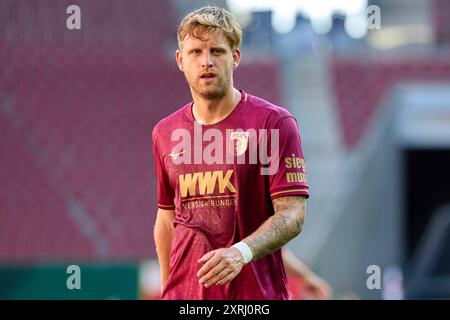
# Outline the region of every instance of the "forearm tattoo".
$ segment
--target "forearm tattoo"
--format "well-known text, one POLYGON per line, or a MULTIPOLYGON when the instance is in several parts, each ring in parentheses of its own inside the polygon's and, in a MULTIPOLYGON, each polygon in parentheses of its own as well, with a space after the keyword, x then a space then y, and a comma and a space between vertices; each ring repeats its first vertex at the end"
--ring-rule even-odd
POLYGON ((301 196, 288 196, 279 198, 273 200, 273 203, 275 214, 268 219, 252 234, 243 240, 251 249, 253 254, 253 260, 257 259, 273 252, 280 248, 300 233, 303 227, 305 213, 306 211, 306 199, 301 196))

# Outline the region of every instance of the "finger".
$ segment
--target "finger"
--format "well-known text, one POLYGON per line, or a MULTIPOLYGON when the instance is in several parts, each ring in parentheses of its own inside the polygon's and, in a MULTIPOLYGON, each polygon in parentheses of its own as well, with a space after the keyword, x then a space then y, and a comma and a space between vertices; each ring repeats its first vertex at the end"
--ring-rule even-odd
POLYGON ((203 255, 198 261, 198 263, 202 263, 202 264, 209 260, 210 259, 214 256, 215 250, 211 251, 210 251, 203 255))
POLYGON ((240 272, 233 271, 224 278, 216 283, 218 285, 223 285, 227 283, 232 281, 237 275, 240 272))
POLYGON ((228 267, 224 267, 220 272, 214 275, 208 280, 204 282, 204 286, 207 288, 213 285, 226 278, 229 274, 233 272, 233 270, 228 267))
POLYGON ((203 285, 208 281, 221 272, 226 266, 227 265, 223 262, 225 261, 222 261, 220 262, 210 270, 202 276, 198 278, 200 278, 199 283, 203 285))
POLYGON ((220 257, 214 256, 208 260, 197 273, 198 278, 200 278, 206 274, 217 265, 221 262, 221 261, 220 257))

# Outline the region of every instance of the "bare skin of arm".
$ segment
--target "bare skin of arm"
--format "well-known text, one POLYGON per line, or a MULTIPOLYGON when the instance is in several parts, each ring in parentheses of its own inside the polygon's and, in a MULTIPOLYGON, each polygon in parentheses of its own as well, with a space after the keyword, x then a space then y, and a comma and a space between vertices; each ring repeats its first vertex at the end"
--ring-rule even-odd
POLYGON ((306 214, 306 198, 299 196, 290 196, 274 199, 273 203, 275 214, 264 222, 255 232, 243 240, 252 250, 254 260, 271 253, 279 249, 289 241, 298 235, 299 235, 303 227, 305 212, 306 214))
POLYGON ((174 232, 173 221, 175 214, 174 210, 168 210, 158 209, 157 214, 156 220, 154 228, 154 239, 156 247, 156 250, 160 266, 161 282, 161 289, 164 288, 168 278, 169 272, 170 255, 174 232))
MULTIPOLYGON (((306 212, 306 198, 301 196, 288 196, 279 198, 272 200, 275 213, 269 218, 254 232, 243 240, 250 248, 253 254, 253 260, 258 259, 279 249, 288 242, 299 234, 303 227, 304 219, 306 212)), ((199 278, 199 283, 207 287, 214 285, 222 285, 231 281, 238 275, 244 265, 244 260, 239 250, 233 247, 210 251, 200 258, 199 263, 204 264, 197 274, 199 278)))

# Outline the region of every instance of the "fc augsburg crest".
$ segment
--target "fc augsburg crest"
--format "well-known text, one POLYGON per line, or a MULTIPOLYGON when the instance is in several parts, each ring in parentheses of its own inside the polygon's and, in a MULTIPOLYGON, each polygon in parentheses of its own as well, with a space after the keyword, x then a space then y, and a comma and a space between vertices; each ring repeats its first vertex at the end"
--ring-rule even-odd
POLYGON ((231 133, 231 138, 232 140, 236 140, 235 149, 237 157, 238 156, 245 153, 246 149, 247 151, 249 136, 249 132, 236 131, 231 133))

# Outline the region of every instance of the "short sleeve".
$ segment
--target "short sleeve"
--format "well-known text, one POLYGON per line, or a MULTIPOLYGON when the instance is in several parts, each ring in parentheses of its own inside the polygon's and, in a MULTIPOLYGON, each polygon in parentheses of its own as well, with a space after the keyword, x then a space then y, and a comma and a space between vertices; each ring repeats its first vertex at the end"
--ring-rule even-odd
POLYGON ((157 194, 158 208, 168 210, 175 209, 174 202, 174 191, 170 184, 168 175, 165 169, 164 163, 161 159, 161 155, 159 151, 157 146, 157 142, 155 138, 155 134, 153 134, 152 141, 153 153, 154 157, 156 174, 157 182, 157 194))
MULTIPOLYGON (((298 195, 309 197, 309 188, 307 180, 307 175, 305 161, 301 144, 301 140, 296 120, 292 116, 288 116, 277 121, 274 127, 278 133, 279 165, 278 169, 273 175, 269 175, 270 189, 270 193, 272 200, 280 197, 298 195)), ((271 135, 271 139, 274 139, 275 135, 271 135)))

